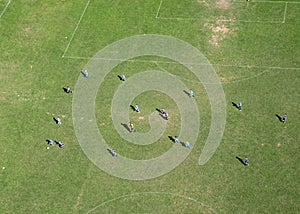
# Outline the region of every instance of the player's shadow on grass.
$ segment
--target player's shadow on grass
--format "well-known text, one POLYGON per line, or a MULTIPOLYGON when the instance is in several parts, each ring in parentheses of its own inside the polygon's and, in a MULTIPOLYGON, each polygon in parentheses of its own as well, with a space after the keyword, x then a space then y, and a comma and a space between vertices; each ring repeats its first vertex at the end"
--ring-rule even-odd
POLYGON ((241 163, 246 166, 246 164, 240 157, 236 156, 236 159, 240 161, 240 163, 241 163))
POLYGON ((190 96, 190 93, 188 91, 184 90, 182 91, 188 96, 190 96))
POLYGON ((160 113, 158 114, 164 119, 166 119, 166 116, 164 114, 160 113))
POLYGON ((186 147, 186 144, 184 142, 180 141, 180 144, 184 147, 186 147))
POLYGON ((276 114, 276 116, 280 122, 284 122, 282 120, 282 117, 280 115, 276 114))
POLYGON ((169 139, 174 143, 175 143, 175 138, 171 136, 168 136, 169 139))
POLYGON ((120 124, 129 132, 131 131, 128 125, 123 123, 120 124))
POLYGON ((107 149, 107 150, 110 154, 110 155, 114 157, 114 155, 111 149, 107 149))
POLYGON ((58 123, 58 121, 54 116, 53 119, 54 120, 57 125, 58 123))
POLYGON ((166 119, 165 114, 162 113, 161 109, 156 108, 156 110, 163 119, 166 119))
POLYGON ((232 106, 233 106, 238 109, 239 109, 238 105, 236 103, 232 102, 232 106))
POLYGON ((116 76, 118 77, 120 81, 123 81, 122 77, 119 75, 116 76))
POLYGON ((160 109, 156 108, 156 112, 157 111, 161 114, 162 113, 160 109))
POLYGON ((135 107, 132 105, 130 105, 130 108, 134 111, 136 111, 135 107))

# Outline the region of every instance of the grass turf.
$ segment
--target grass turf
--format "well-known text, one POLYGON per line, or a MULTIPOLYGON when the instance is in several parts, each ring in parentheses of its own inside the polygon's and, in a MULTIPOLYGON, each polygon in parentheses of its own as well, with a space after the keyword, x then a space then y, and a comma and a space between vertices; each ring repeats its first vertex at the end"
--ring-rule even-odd
MULTIPOLYGON (((21 0, 11 2, 0 20, 1 109, 0 160, 5 169, 0 172, 0 213, 85 213, 90 210, 96 213, 120 212, 125 213, 177 213, 181 212, 202 213, 297 213, 300 209, 298 201, 299 171, 299 128, 299 103, 300 65, 299 17, 300 3, 288 3, 285 24, 268 23, 269 20, 281 20, 282 8, 276 3, 248 5, 253 13, 240 14, 235 7, 217 9, 213 2, 208 8, 195 1, 163 1, 159 17, 178 17, 182 15, 202 18, 177 20, 155 18, 160 1, 91 1, 63 58, 63 54, 87 2, 21 0), (198 48, 212 63, 221 79, 227 99, 227 120, 225 133, 220 146, 211 160, 204 166, 198 166, 198 159, 209 131, 210 119, 210 106, 204 90, 199 83, 193 81, 190 71, 180 72, 183 68, 177 64, 130 62, 122 63, 107 76, 103 87, 109 94, 99 90, 97 98, 97 121, 108 124, 100 129, 111 144, 116 143, 125 155, 138 159, 156 156, 169 148, 168 139, 142 148, 123 141, 117 137, 109 119, 110 98, 120 82, 113 73, 125 71, 128 76, 141 69, 160 68, 171 71, 185 82, 189 87, 194 89, 201 116, 201 123, 199 139, 190 156, 176 169, 159 178, 143 181, 128 181, 113 177, 101 171, 87 159, 77 142, 72 123, 72 95, 64 94, 62 87, 67 85, 74 86, 80 70, 96 52, 110 43, 129 36, 146 33, 170 35, 186 41, 198 48), (237 18, 241 17, 262 22, 220 22, 216 21, 224 15, 238 14, 237 18), (46 151, 46 141, 49 137, 67 144, 63 150, 52 148, 46 151), (230 106, 232 102, 243 101, 244 107, 242 113, 230 106), (281 124, 274 115, 288 113, 287 124, 281 124), (235 157, 249 157, 250 167, 244 167, 235 157), (62 124, 59 128, 52 120, 52 116, 61 116, 62 124), (84 57, 74 59, 67 56, 84 57), (276 4, 273 11, 271 4, 276 4)), ((169 106, 175 106, 171 99, 165 97, 152 101, 157 95, 152 91, 136 98, 138 102, 169 106)), ((138 121, 132 114, 132 118, 138 122, 134 125, 146 131, 148 127, 147 121, 138 121)), ((174 122, 168 127, 173 134, 179 129, 174 122)), ((1 2, 0 6, 4 9, 6 2, 1 2)), ((146 107, 145 112, 153 111, 146 107)), ((142 60, 154 59, 146 57, 142 60)))

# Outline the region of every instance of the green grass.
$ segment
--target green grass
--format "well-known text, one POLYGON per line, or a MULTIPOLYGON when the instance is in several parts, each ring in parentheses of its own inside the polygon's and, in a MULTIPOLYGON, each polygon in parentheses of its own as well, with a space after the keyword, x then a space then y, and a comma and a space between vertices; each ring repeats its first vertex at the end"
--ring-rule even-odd
MULTIPOLYGON (((299 17, 300 3, 288 3, 285 23, 269 23, 269 21, 281 21, 285 3, 250 3, 247 9, 241 6, 244 2, 232 4, 228 9, 218 9, 212 0, 207 7, 196 1, 164 0, 160 12, 160 17, 201 17, 193 20, 155 19, 160 0, 91 1, 66 52, 66 58, 62 57, 87 1, 58 1, 12 0, 0 21, 0 80, 1 84, 0 99, 0 213, 85 213, 98 206, 92 213, 210 213, 214 211, 218 213, 296 213, 300 212, 299 197, 299 128, 300 42, 299 17), (144 33, 169 35, 188 42, 200 50, 213 65, 223 84, 227 105, 227 124, 222 141, 217 151, 206 165, 198 166, 198 160, 210 129, 210 105, 205 90, 188 69, 164 59, 153 56, 137 58, 133 61, 121 63, 107 75, 97 94, 96 113, 97 123, 101 132, 110 146, 116 146, 120 154, 133 159, 146 159, 158 156, 173 146, 166 136, 176 134, 180 128, 178 110, 173 100, 166 95, 152 91, 137 96, 134 101, 140 105, 144 119, 140 119, 131 111, 130 116, 138 130, 145 132, 149 129, 147 117, 153 111, 153 107, 170 109, 172 117, 162 138, 150 146, 138 146, 125 141, 116 132, 110 117, 111 98, 121 82, 115 76, 124 72, 128 78, 138 72, 145 70, 166 70, 177 76, 190 88, 194 89, 201 118, 200 133, 196 145, 187 159, 170 173, 151 180, 131 181, 110 176, 91 163, 82 151, 76 139, 72 121, 72 95, 63 93, 62 87, 68 85, 74 88, 79 72, 97 52, 114 41, 131 36, 144 33), (64 149, 52 148, 46 149, 47 138, 63 141, 66 145, 64 149), (254 20, 260 22, 216 22, 220 17, 231 18, 233 14, 238 19, 254 20), (241 113, 231 106, 231 102, 243 101, 244 108, 241 113), (288 113, 287 123, 282 125, 274 115, 288 113), (235 157, 249 157, 250 167, 244 167, 235 157), (53 116, 61 116, 62 124, 59 128, 53 121, 53 116), (226 34, 212 31, 215 27, 227 28, 226 34), (217 37, 218 46, 211 42, 213 35, 217 37), (84 57, 74 59, 67 56, 84 57)), ((5 6, 8 1, 0 1, 0 12, 5 6)))

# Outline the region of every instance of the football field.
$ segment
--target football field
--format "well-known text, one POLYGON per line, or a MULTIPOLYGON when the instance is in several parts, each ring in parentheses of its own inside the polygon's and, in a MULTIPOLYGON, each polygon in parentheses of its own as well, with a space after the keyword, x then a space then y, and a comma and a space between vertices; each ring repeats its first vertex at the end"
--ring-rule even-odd
POLYGON ((300 156, 299 152, 300 76, 300 0, 287 1, 193 0, 78 0, 74 1, 0 0, 0 178, 0 213, 296 213, 300 213, 299 170, 300 156), (238 109, 237 103, 242 103, 242 110, 238 109), (73 93, 65 93, 69 86, 73 93), (57 118, 61 118, 61 124, 57 124, 57 118), (286 113, 286 122, 281 121, 286 113), (58 142, 65 144, 60 149, 58 142), (53 147, 48 141, 53 140, 53 147), (127 80, 122 81, 123 74, 127 80), (247 157, 249 164, 244 163, 247 157))

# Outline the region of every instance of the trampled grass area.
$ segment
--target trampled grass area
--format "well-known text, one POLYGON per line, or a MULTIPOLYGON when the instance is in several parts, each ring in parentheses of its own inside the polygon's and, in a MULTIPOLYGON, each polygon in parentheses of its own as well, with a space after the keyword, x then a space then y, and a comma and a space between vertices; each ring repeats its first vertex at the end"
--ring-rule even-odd
MULTIPOLYGON (((296 213, 300 211, 299 200, 299 131, 300 39, 299 22, 300 1, 243 2, 209 1, 132 0, 124 1, 56 1, 12 0, 0 19, 0 66, 1 70, 0 139, 0 213, 7 213, 296 213), (116 75, 126 73, 127 79, 145 70, 158 70, 171 73, 195 91, 201 122, 197 142, 188 158, 172 171, 160 177, 148 180, 132 181, 114 177, 102 171, 87 158, 78 143, 73 126, 72 109, 72 98, 77 91, 67 95, 62 88, 69 85, 73 90, 78 78, 82 78, 80 71, 98 51, 115 41, 138 34, 159 34, 171 36, 186 41, 201 51, 213 66, 221 81, 226 98, 227 109, 226 126, 220 146, 210 160, 203 167, 197 164, 210 129, 212 115, 208 96, 204 88, 189 69, 169 59, 155 56, 142 56, 119 64, 106 77, 97 94, 95 114, 99 129, 109 146, 117 149, 120 155, 137 160, 158 157, 174 145, 167 137, 179 133, 181 116, 177 105, 168 95, 154 91, 145 92, 134 98, 133 104, 138 103, 142 112, 138 115, 128 107, 130 118, 138 131, 145 132, 149 130, 148 116, 158 108, 166 108, 170 113, 170 120, 162 137, 155 143, 145 146, 136 145, 123 139, 116 131, 111 118, 111 104, 114 93, 122 83, 116 75), (62 150, 55 146, 47 150, 46 138, 56 140, 61 140, 66 144, 62 150), (281 124, 275 114, 282 116, 286 111, 288 115, 286 124, 281 124), (243 101, 243 111, 238 111, 231 103, 243 101), (245 167, 236 157, 244 158, 249 157, 249 166, 245 167), (63 121, 61 127, 55 124, 53 117, 60 117, 63 121)), ((0 13, 5 7, 8 1, 0 1, 0 13)), ((92 75, 87 82, 93 80, 92 75)))

